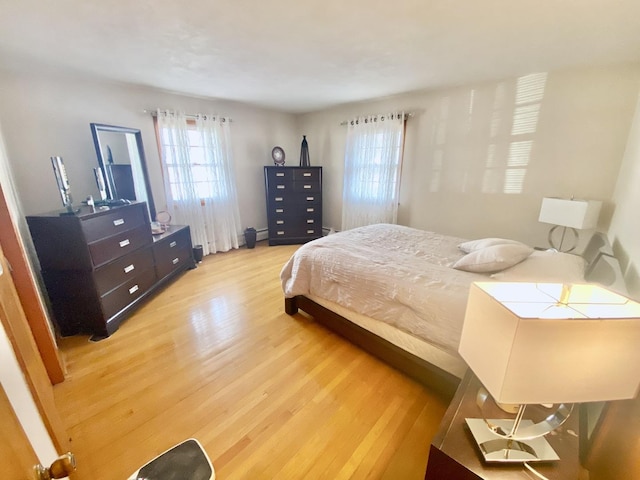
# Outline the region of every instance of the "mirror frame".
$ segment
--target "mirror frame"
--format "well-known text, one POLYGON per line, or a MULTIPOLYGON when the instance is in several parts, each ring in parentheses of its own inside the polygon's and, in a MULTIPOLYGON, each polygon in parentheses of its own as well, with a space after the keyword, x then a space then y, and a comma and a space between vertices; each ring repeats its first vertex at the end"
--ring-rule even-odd
POLYGON ((132 128, 102 124, 94 123, 90 123, 91 131, 98 160, 98 164, 105 178, 105 182, 109 198, 114 200, 112 192, 112 188, 106 176, 106 163, 101 150, 99 138, 99 132, 107 132, 127 134, 133 134, 135 137, 139 155, 140 167, 144 177, 145 188, 147 193, 147 203, 151 221, 155 220, 156 212, 151 188, 149 178, 144 150, 142 141, 141 130, 132 128))

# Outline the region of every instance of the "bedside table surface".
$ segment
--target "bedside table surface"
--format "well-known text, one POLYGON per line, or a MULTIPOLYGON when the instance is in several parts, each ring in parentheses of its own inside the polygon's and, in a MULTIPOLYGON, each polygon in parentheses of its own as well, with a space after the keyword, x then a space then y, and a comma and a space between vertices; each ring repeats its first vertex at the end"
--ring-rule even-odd
MULTIPOLYGON (((476 394, 481 385, 470 369, 462 381, 443 419, 438 432, 432 441, 425 479, 432 480, 450 478, 460 480, 487 480, 532 479, 537 478, 521 464, 497 464, 484 462, 478 447, 465 421, 466 418, 481 418, 481 413, 476 403, 476 394)), ((567 422, 554 432, 548 434, 546 438, 557 453, 561 460, 554 462, 529 462, 535 469, 550 480, 584 479, 588 477, 579 462, 578 413, 575 409, 567 422)), ((489 418, 508 418, 508 414, 504 413, 494 405, 487 405, 484 410, 489 418)))

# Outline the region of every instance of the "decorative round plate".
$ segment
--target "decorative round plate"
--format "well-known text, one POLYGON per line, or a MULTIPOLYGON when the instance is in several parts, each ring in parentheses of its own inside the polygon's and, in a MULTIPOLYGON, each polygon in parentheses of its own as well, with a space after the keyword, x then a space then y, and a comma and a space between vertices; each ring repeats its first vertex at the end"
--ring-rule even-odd
POLYGON ((167 225, 170 223, 171 219, 171 215, 167 211, 161 210, 163 211, 158 211, 156 214, 156 222, 160 223, 162 225, 167 225))
POLYGON ((279 146, 275 146, 272 150, 272 157, 275 165, 280 166, 284 165, 285 163, 285 154, 284 150, 280 147, 279 146))

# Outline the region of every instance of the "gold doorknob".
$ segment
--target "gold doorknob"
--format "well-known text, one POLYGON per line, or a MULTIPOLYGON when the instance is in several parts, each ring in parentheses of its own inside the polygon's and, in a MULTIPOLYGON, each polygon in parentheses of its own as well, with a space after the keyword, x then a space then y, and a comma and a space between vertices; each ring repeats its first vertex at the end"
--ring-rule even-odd
POLYGON ((59 479, 67 477, 76 470, 76 463, 74 455, 70 452, 69 452, 59 457, 53 462, 49 468, 47 468, 39 464, 34 466, 34 480, 44 480, 59 479))

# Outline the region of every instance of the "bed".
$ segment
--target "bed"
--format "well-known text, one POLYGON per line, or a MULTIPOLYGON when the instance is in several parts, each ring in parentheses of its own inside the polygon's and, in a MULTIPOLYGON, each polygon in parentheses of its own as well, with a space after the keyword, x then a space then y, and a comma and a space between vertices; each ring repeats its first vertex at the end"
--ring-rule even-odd
POLYGON ((301 246, 282 268, 281 278, 285 299, 285 310, 290 316, 302 310, 321 323, 414 378, 447 394, 452 394, 467 369, 457 352, 469 287, 472 282, 489 280, 517 281, 582 282, 590 265, 600 258, 608 245, 601 235, 585 249, 589 259, 570 254, 539 250, 514 240, 495 238, 469 240, 397 225, 377 224, 326 236, 301 246))

